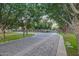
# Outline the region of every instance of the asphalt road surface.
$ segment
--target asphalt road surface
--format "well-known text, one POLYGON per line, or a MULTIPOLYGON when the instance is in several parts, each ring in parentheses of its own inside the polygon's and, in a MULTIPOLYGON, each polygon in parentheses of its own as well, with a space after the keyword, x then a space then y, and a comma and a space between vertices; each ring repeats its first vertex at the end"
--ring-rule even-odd
POLYGON ((60 37, 56 34, 58 33, 37 33, 36 35, 32 37, 26 38, 19 40, 9 42, 4 44, 0 44, 0 55, 3 56, 56 56, 58 45, 60 37))

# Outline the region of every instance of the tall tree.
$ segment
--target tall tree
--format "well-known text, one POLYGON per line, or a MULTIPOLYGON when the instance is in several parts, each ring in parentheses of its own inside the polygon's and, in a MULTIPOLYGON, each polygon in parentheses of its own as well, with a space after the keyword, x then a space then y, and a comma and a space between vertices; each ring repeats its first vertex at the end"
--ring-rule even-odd
POLYGON ((72 15, 71 21, 73 26, 73 28, 75 33, 77 37, 78 49, 78 56, 79 54, 79 4, 69 4, 71 9, 71 10, 68 11, 73 11, 69 13, 72 15))
POLYGON ((11 28, 13 26, 13 22, 15 22, 15 20, 13 18, 15 17, 13 11, 14 13, 13 7, 12 9, 13 4, 0 4, 0 27, 3 33, 4 37, 5 40, 5 30, 11 28))

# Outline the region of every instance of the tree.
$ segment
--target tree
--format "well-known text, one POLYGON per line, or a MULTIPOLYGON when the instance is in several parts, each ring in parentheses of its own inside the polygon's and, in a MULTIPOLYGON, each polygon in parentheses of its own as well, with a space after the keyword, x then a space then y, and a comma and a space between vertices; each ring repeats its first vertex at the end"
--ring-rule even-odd
POLYGON ((79 54, 79 16, 78 18, 79 14, 79 8, 78 10, 79 4, 69 4, 71 9, 71 10, 68 11, 73 11, 69 13, 72 15, 71 21, 73 26, 73 28, 75 33, 77 37, 78 49, 78 56, 79 54))
POLYGON ((26 4, 19 4, 15 5, 16 7, 16 11, 18 12, 17 17, 17 19, 18 23, 16 24, 20 25, 18 26, 22 28, 23 34, 23 38, 25 35, 25 27, 26 15, 26 10, 27 12, 26 8, 26 4))
POLYGON ((12 9, 13 4, 0 4, 0 29, 2 30, 4 38, 5 40, 5 30, 10 28, 14 25, 12 24, 16 21, 12 18, 15 18, 14 13, 13 7, 12 9))
POLYGON ((25 30, 24 27, 24 23, 18 20, 21 19, 24 17, 25 17, 26 8, 26 4, 0 4, 0 22, 1 20, 0 25, 0 29, 3 31, 4 35, 3 33, 4 37, 5 40, 5 30, 19 27, 20 25, 22 27, 23 31, 25 30), (20 23, 20 24, 19 25, 19 23, 20 23))
MULTIPOLYGON (((78 46, 79 46, 79 17, 78 16, 79 16, 79 10, 78 10, 79 9, 78 7, 79 7, 79 4, 63 4, 63 5, 62 4, 55 5, 55 6, 51 4, 49 6, 51 6, 51 5, 54 6, 54 7, 53 6, 51 10, 50 9, 48 13, 50 12, 54 12, 51 15, 59 24, 60 26, 63 25, 62 28, 64 27, 67 30, 68 28, 72 29, 72 32, 74 32, 76 35, 77 37, 78 46), (56 7, 56 9, 54 7, 56 7), (66 27, 68 27, 66 28, 66 27), (51 11, 52 10, 52 11, 51 11), (54 17, 53 16, 54 16, 54 17), (60 21, 61 20, 61 21, 60 21), (66 25, 66 26, 65 26, 66 25)), ((79 55, 79 47, 78 47, 78 55, 79 55)), ((51 8, 51 7, 50 7, 51 8)))

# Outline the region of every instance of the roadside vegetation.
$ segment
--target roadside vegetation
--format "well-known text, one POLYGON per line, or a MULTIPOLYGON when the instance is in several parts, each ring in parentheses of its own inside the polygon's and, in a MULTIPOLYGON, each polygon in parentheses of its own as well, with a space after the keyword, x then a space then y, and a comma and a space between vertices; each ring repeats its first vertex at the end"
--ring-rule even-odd
MULTIPOLYGON (((12 32, 13 33, 6 33, 5 35, 6 39, 3 39, 3 34, 0 34, 0 43, 5 43, 10 41, 17 40, 24 38, 22 34, 20 34, 12 32)), ((25 37, 29 37, 33 36, 33 34, 26 34, 25 37)))
POLYGON ((77 54, 77 46, 78 48, 77 43, 77 39, 74 33, 60 33, 63 35, 64 39, 64 43, 66 48, 67 54, 67 55, 72 56, 76 56, 77 54))

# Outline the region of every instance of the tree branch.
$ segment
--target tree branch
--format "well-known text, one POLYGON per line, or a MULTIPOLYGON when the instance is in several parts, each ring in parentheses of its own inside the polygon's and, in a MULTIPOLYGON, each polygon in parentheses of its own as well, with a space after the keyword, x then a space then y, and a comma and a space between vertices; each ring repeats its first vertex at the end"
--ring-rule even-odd
POLYGON ((72 29, 73 27, 71 23, 68 23, 70 22, 65 19, 61 17, 60 17, 63 21, 67 23, 72 29))
POLYGON ((75 5, 71 3, 70 6, 72 9, 74 13, 79 14, 79 10, 77 10, 75 6, 73 6, 75 5))

